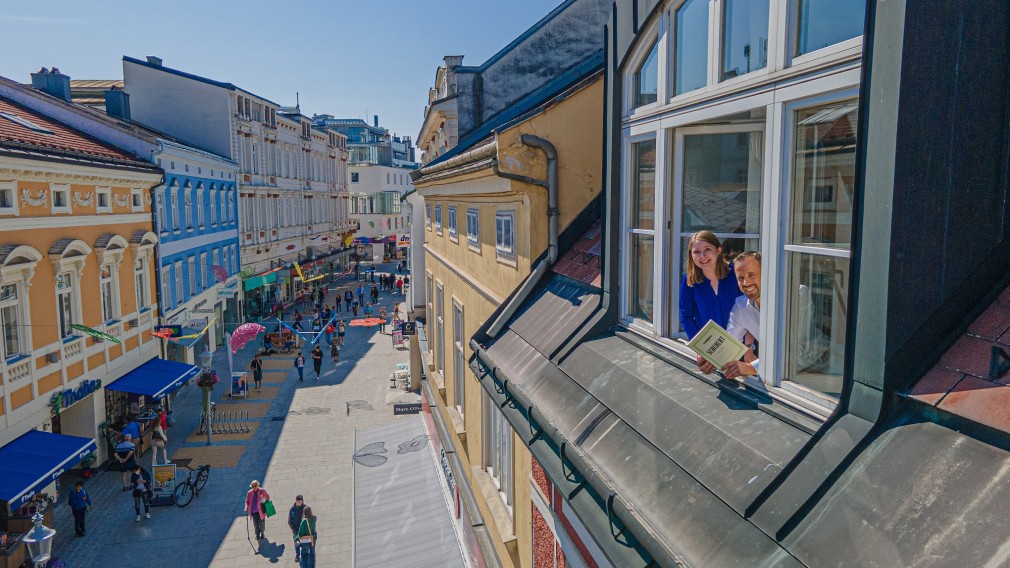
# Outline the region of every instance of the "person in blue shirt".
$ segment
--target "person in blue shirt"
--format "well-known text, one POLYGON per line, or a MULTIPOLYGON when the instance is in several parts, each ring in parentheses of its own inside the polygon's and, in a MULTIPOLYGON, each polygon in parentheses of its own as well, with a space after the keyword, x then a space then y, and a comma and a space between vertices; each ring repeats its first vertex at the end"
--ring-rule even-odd
POLYGON ((76 535, 81 537, 85 536, 85 518, 87 510, 93 510, 92 503, 88 494, 83 488, 83 483, 80 481, 76 481, 74 490, 70 492, 68 502, 73 514, 76 535))
POLYGON ((136 440, 140 438, 140 425, 135 421, 130 421, 123 429, 120 433, 122 435, 131 437, 131 441, 135 443, 136 440))
POLYGON ((730 265, 722 254, 722 246, 719 240, 711 231, 704 230, 695 233, 689 238, 688 249, 689 259, 687 272, 682 279, 679 300, 681 324, 688 337, 692 339, 710 319, 724 328, 728 325, 730 313, 736 300, 741 294, 737 281, 730 265))

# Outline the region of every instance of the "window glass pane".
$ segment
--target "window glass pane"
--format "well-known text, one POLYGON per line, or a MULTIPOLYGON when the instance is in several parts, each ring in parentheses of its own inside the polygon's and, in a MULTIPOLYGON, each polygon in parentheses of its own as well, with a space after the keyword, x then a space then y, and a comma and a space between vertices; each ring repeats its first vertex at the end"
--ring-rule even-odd
POLYGON ((655 188, 656 144, 655 139, 641 142, 632 145, 632 161, 635 176, 632 182, 631 212, 630 227, 636 229, 650 230, 654 228, 655 214, 655 188))
POLYGON ((709 4, 708 0, 686 0, 676 12, 675 71, 675 81, 674 90, 677 95, 703 87, 707 84, 708 32, 709 4))
POLYGON ((649 53, 639 68, 634 77, 635 107, 641 106, 657 102, 658 69, 658 42, 654 42, 649 53))
POLYGON ((631 250, 629 273, 629 302, 628 311, 630 316, 649 321, 653 321, 653 278, 654 256, 654 239, 652 235, 636 234, 630 234, 631 250))
POLYGON ((866 2, 859 0, 799 0, 797 4, 798 10, 798 21, 796 55, 801 55, 863 34, 866 2))
POLYGON ((20 341, 18 311, 17 305, 8 305, 0 309, 0 319, 3 323, 4 345, 4 352, 6 357, 10 357, 20 354, 21 350, 20 341))
POLYGON ((722 79, 727 79, 748 73, 767 66, 767 53, 769 18, 769 0, 725 0, 723 27, 723 55, 722 79))
POLYGON ((836 397, 840 395, 842 384, 845 332, 847 312, 847 286, 849 275, 849 258, 789 252, 786 296, 788 319, 786 330, 787 345, 785 378, 808 387, 836 397))
POLYGON ((857 105, 855 100, 843 103, 799 111, 796 116, 794 159, 794 176, 791 200, 792 215, 789 244, 848 249, 851 237, 852 205, 855 164, 855 140, 857 121, 857 105))
POLYGON ((683 208, 683 231, 688 232, 709 229, 716 233, 746 233, 755 234, 759 233, 762 171, 762 134, 758 132, 740 132, 736 133, 688 135, 684 137, 683 208))
POLYGON ((69 326, 74 323, 72 315, 71 293, 68 291, 58 294, 58 313, 61 336, 63 338, 71 336, 74 330, 69 326))

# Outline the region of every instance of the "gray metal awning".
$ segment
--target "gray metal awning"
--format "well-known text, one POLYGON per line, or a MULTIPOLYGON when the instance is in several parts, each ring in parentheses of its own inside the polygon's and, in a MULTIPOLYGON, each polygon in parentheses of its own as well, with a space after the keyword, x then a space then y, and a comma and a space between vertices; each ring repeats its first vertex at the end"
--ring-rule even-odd
POLYGON ((379 567, 386 568, 426 566, 466 568, 455 529, 450 516, 450 509, 421 416, 414 416, 379 427, 356 431, 354 447, 353 565, 357 568, 379 567))

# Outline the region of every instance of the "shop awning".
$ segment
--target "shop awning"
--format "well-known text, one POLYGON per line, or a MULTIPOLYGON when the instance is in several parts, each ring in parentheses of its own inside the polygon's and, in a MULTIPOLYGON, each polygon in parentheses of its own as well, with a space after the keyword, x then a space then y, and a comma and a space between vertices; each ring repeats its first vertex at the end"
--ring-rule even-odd
POLYGON ((78 463, 90 452, 96 449, 95 439, 64 435, 32 430, 0 448, 0 501, 6 501, 11 510, 21 507, 68 469, 78 463))
POLYGON ((198 374, 199 370, 197 366, 154 358, 105 387, 109 390, 146 395, 156 399, 160 398, 172 392, 181 386, 184 382, 198 374))
POLYGON ((246 279, 243 283, 243 287, 245 291, 249 291, 258 288, 274 283, 277 279, 277 271, 273 271, 266 274, 256 276, 246 279))

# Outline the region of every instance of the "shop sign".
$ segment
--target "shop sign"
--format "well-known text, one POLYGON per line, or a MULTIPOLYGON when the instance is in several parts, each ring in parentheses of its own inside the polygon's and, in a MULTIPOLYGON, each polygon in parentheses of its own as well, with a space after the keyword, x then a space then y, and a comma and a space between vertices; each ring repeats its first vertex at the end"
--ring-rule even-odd
POLYGON ((410 235, 402 235, 399 239, 397 246, 400 248, 406 248, 410 246, 410 235))
POLYGON ((203 299, 195 304, 194 307, 193 311, 196 312, 198 308, 200 308, 207 303, 207 299, 203 299))
POLYGON ((412 321, 403 322, 399 325, 403 335, 416 335, 416 322, 412 321))
POLYGON ((398 403, 394 404, 394 415, 419 414, 421 410, 421 403, 398 403))
POLYGON ((72 405, 88 396, 103 386, 100 378, 96 380, 84 380, 79 387, 75 389, 69 389, 53 394, 50 400, 51 413, 56 416, 60 411, 68 408, 72 405))
POLYGON ((194 309, 189 312, 192 314, 198 314, 196 315, 205 314, 214 314, 216 310, 212 309, 194 309))

